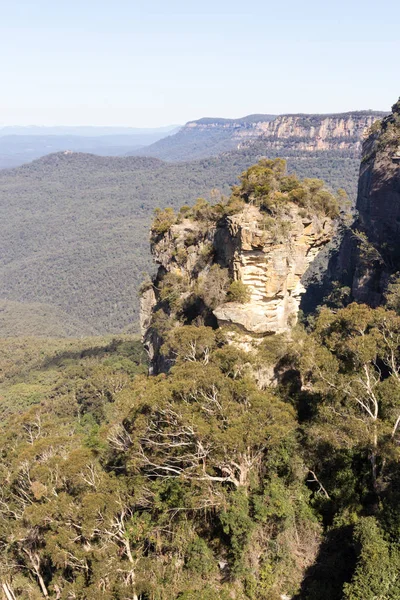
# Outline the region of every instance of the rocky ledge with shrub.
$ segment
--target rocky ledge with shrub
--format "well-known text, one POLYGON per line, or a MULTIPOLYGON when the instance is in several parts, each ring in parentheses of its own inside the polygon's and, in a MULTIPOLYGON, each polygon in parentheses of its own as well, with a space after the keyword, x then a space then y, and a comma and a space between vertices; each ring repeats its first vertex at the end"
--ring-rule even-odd
POLYGON ((151 233, 151 251, 159 267, 155 278, 143 285, 141 301, 141 323, 144 340, 155 373, 168 370, 175 359, 168 350, 168 337, 176 326, 182 324, 205 325, 221 329, 248 350, 263 336, 288 332, 296 322, 301 296, 305 291, 304 276, 320 251, 332 238, 339 209, 339 200, 326 189, 322 181, 313 179, 300 180, 294 175, 287 174, 285 161, 281 159, 269 160, 264 159, 244 173, 229 198, 219 197, 213 205, 201 199, 192 207, 184 206, 177 215, 170 209, 156 211, 151 233))

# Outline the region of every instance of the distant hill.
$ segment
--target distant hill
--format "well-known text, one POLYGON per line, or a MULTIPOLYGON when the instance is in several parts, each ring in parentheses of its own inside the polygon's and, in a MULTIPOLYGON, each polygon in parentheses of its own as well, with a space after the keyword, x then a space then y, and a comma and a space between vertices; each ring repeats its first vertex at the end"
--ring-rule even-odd
POLYGON ((33 335, 46 334, 48 327, 65 335, 114 333, 120 331, 134 331, 138 320, 138 287, 143 278, 143 272, 152 269, 148 246, 148 230, 154 208, 168 206, 179 207, 209 193, 215 187, 225 194, 243 170, 264 156, 286 156, 290 170, 302 176, 323 178, 332 189, 345 188, 353 200, 355 196, 359 166, 359 143, 362 136, 362 120, 377 119, 377 114, 356 118, 353 116, 332 116, 323 126, 326 136, 320 135, 321 117, 308 116, 309 128, 304 116, 281 118, 279 130, 252 140, 244 137, 238 149, 200 160, 168 163, 152 157, 106 157, 67 152, 52 154, 15 169, 0 171, 0 300, 7 301, 3 308, 3 315, 9 315, 6 323, 0 319, 0 335, 11 335, 25 327, 33 335))
POLYGON ((275 115, 251 115, 239 119, 205 118, 195 121, 189 122, 175 134, 170 135, 146 148, 130 152, 128 155, 143 155, 155 157, 171 161, 191 160, 219 154, 237 148, 239 141, 246 137, 250 139, 256 139, 264 130, 267 123, 274 119, 275 115))
POLYGON ((172 126, 157 129, 114 128, 78 127, 56 127, 52 128, 40 127, 8 127, 0 128, 0 169, 14 167, 55 152, 69 150, 80 152, 87 152, 100 155, 123 155, 135 149, 140 149, 157 141, 169 134, 177 131, 179 127, 172 126))

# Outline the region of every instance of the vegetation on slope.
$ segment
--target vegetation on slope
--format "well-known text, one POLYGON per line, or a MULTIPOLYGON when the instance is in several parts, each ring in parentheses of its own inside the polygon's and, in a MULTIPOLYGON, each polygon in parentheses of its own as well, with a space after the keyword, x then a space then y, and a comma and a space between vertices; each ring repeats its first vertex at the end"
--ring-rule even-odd
POLYGON ((226 343, 224 332, 197 325, 178 327, 168 340, 177 362, 169 374, 147 378, 139 344, 130 338, 73 342, 2 341, 2 406, 0 471, 2 476, 0 543, 2 585, 18 598, 102 599, 175 600, 233 598, 240 600, 278 599, 282 594, 312 600, 400 599, 398 527, 400 482, 398 478, 400 393, 400 318, 395 312, 352 305, 336 312, 324 308, 309 331, 298 328, 290 339, 268 337, 247 354, 226 343), (277 363, 277 372, 286 373, 276 388, 258 389, 252 375, 261 365, 277 363))
MULTIPOLYGON (((161 266, 153 283, 148 281, 142 290, 149 286, 154 288, 154 304, 152 317, 145 340, 157 339, 156 347, 160 347, 177 325, 203 322, 210 325, 217 324, 212 310, 225 302, 247 303, 250 299, 249 291, 242 281, 235 279, 223 257, 223 250, 218 247, 218 227, 226 225, 226 217, 241 213, 247 205, 258 206, 257 216, 260 231, 258 240, 261 246, 264 238, 278 244, 290 244, 294 215, 306 221, 307 225, 316 217, 321 221, 339 218, 339 208, 346 200, 346 195, 341 189, 336 196, 327 190, 323 181, 316 179, 299 179, 296 175, 287 173, 286 161, 262 159, 259 163, 251 167, 241 175, 239 185, 233 186, 231 196, 215 198, 213 204, 201 198, 192 206, 183 206, 177 214, 170 206, 164 210, 156 210, 151 229, 152 250, 161 266)), ((174 361, 168 343, 163 348, 164 358, 160 357, 161 365, 155 365, 155 371, 162 370, 174 361)))
POLYGON ((47 338, 76 337, 95 335, 95 329, 90 327, 87 323, 79 321, 51 304, 15 302, 4 300, 0 300, 0 330, 3 337, 30 337, 35 336, 47 338))
POLYGON ((167 135, 167 130, 137 130, 128 128, 64 127, 0 127, 0 169, 15 167, 39 158, 50 153, 65 151, 85 152, 105 156, 121 156, 127 153, 154 143, 167 135))

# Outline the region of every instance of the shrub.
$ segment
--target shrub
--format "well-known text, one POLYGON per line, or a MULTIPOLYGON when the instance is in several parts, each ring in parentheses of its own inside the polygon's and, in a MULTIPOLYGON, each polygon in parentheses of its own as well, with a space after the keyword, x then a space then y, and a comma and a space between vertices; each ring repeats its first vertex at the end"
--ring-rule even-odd
POLYGON ((203 539, 198 536, 189 546, 187 551, 185 565, 187 569, 202 576, 206 576, 214 571, 216 566, 216 562, 214 558, 211 550, 203 539))
POLYGON ((186 248, 181 246, 174 251, 173 255, 176 261, 179 265, 183 265, 186 263, 188 256, 187 250, 186 248))
POLYGON ((189 282, 187 277, 180 274, 171 272, 166 274, 160 286, 160 298, 162 302, 166 302, 171 309, 175 311, 180 309, 182 301, 182 295, 186 293, 189 289, 189 282))
POLYGON ((400 314, 400 273, 395 273, 390 279, 385 295, 386 305, 389 309, 393 310, 399 314, 400 314))
POLYGON ((201 232, 199 231, 193 231, 188 233, 185 237, 184 242, 185 246, 188 247, 195 245, 199 242, 201 236, 201 232))
POLYGON ((192 362, 198 361, 207 362, 210 352, 215 346, 215 333, 211 328, 203 326, 197 327, 193 325, 188 325, 184 327, 177 327, 171 330, 167 337, 167 339, 161 350, 164 356, 173 355, 179 361, 183 362, 187 361, 192 362))
POLYGON ((154 214, 154 219, 151 227, 151 231, 153 235, 159 236, 165 234, 171 227, 176 221, 176 217, 173 208, 166 208, 163 210, 156 208, 154 214))
POLYGON ((244 304, 250 301, 251 295, 248 286, 244 284, 241 280, 233 281, 229 287, 227 298, 229 302, 236 302, 244 304))
POLYGON ((359 549, 359 555, 352 581, 344 585, 344 600, 371 600, 397 598, 398 582, 397 560, 395 556, 391 557, 389 551, 389 546, 380 530, 374 517, 365 517, 356 525, 354 536, 359 549))
POLYGON ((207 306, 212 309, 225 301, 229 283, 229 278, 227 269, 221 269, 220 265, 214 264, 208 272, 208 273, 202 276, 199 282, 197 293, 207 306))
POLYGON ((299 180, 296 175, 286 175, 286 161, 280 158, 272 160, 263 159, 258 164, 251 167, 241 176, 241 184, 233 188, 232 200, 239 198, 260 207, 264 211, 275 214, 281 212, 287 203, 293 203, 307 210, 308 214, 322 214, 334 218, 339 215, 339 207, 337 198, 326 189, 322 180, 316 179, 309 179, 299 180))

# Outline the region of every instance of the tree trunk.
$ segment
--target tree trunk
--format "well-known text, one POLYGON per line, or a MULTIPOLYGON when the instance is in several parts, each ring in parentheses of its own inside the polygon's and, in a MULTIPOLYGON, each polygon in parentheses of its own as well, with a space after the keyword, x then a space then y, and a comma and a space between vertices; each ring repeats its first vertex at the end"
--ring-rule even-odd
POLYGON ((39 584, 41 588, 42 592, 45 597, 48 597, 48 592, 45 584, 40 572, 37 571, 36 573, 38 578, 39 584))
POLYGON ((371 453, 372 476, 374 492, 377 492, 377 466, 376 462, 377 454, 377 448, 378 442, 377 437, 376 422, 374 425, 373 445, 373 449, 371 453))
POLYGON ((40 572, 40 559, 38 555, 37 554, 33 554, 32 552, 28 550, 24 550, 25 552, 28 556, 32 565, 34 571, 37 577, 43 596, 47 598, 49 594, 42 576, 40 572))
POLYGON ((11 588, 8 583, 3 583, 2 586, 2 588, 6 597, 7 600, 16 600, 15 596, 11 588))

